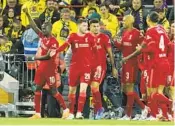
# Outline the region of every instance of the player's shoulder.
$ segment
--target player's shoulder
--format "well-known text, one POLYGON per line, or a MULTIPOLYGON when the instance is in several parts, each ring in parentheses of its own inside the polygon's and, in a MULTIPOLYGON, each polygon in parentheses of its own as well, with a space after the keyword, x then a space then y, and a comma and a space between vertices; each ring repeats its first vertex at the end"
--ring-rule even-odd
POLYGON ((100 37, 103 39, 109 39, 109 36, 103 33, 100 33, 99 36, 100 37))

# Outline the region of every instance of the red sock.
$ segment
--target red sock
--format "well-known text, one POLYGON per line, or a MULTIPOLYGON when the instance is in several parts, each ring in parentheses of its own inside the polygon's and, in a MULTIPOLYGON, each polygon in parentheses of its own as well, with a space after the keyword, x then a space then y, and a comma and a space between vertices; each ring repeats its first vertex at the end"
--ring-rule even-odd
POLYGON ((34 102, 35 104, 35 109, 36 113, 40 113, 41 111, 41 105, 40 107, 41 99, 41 91, 37 91, 39 92, 35 92, 34 102))
POLYGON ((128 117, 131 117, 132 109, 134 101, 134 93, 133 92, 129 92, 128 94, 127 92, 127 100, 126 113, 128 117))
POLYGON ((97 110, 102 108, 102 104, 101 95, 99 91, 95 91, 94 90, 93 95, 95 106, 97 110))
POLYGON ((168 119, 168 114, 167 116, 168 109, 167 104, 160 104, 160 108, 162 109, 162 113, 165 118, 168 119))
POLYGON ((68 95, 69 105, 70 113, 73 114, 74 114, 75 102, 76 98, 75 100, 75 94, 70 94, 68 95))
POLYGON ((150 114, 154 117, 156 118, 156 116, 158 113, 158 103, 157 102, 154 98, 154 94, 153 93, 150 97, 148 102, 150 102, 148 104, 151 110, 150 114))
POLYGON ((86 91, 85 93, 81 93, 80 91, 78 102, 78 110, 76 111, 81 112, 82 112, 84 108, 84 106, 86 99, 86 91))
POLYGON ((141 108, 142 109, 146 108, 145 107, 145 106, 141 100, 140 99, 137 93, 136 92, 132 92, 134 93, 134 99, 136 102, 141 108))
POLYGON ((98 110, 97 106, 95 102, 94 98, 93 96, 92 101, 94 109, 94 113, 96 114, 98 110))
POLYGON ((59 101, 60 106, 65 110, 67 108, 63 98, 61 94, 57 92, 54 96, 56 99, 58 103, 59 101))

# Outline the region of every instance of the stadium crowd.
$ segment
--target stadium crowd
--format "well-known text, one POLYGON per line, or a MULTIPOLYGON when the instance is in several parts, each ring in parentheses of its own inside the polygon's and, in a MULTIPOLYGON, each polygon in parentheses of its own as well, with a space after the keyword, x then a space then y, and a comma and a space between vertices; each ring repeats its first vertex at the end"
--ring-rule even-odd
POLYGON ((174 11, 173 0, 95 0, 32 0, 28 1, 24 0, 2 0, 0 5, 1 9, 0 22, 0 52, 3 54, 9 53, 14 54, 22 54, 18 57, 23 61, 36 61, 34 83, 31 87, 35 85, 34 95, 35 111, 37 113, 30 118, 39 118, 44 117, 45 103, 47 98, 48 110, 49 108, 48 117, 54 117, 60 115, 52 112, 53 108, 59 108, 59 104, 63 108, 62 119, 81 119, 85 118, 88 112, 83 111, 87 107, 86 102, 91 93, 93 99, 94 119, 98 120, 104 118, 105 114, 108 110, 102 95, 105 94, 110 100, 115 109, 117 119, 124 120, 173 120, 174 116, 174 73, 174 11), (125 103, 120 103, 113 93, 117 93, 111 89, 105 92, 103 91, 105 80, 108 86, 112 83, 119 86, 123 96, 125 103), (69 103, 67 106, 61 94, 57 90, 67 82, 69 85, 68 99, 69 103), (135 102, 141 109, 141 113, 131 114, 135 102), (146 4, 153 4, 153 8, 149 9, 144 6, 146 4), (69 76, 63 82, 62 80, 65 73, 69 76), (117 57, 122 53, 122 58, 117 57), (172 5, 172 8, 168 8, 168 5, 172 5), (46 95, 50 95, 48 99, 46 95), (78 89, 78 96, 76 93, 78 89))

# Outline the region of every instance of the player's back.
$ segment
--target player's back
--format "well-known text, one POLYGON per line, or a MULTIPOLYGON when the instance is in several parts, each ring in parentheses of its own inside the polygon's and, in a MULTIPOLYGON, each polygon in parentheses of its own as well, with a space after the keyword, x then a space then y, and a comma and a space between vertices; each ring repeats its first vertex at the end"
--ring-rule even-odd
POLYGON ((170 43, 169 37, 168 37, 166 32, 162 26, 159 25, 148 29, 146 33, 146 39, 147 47, 149 51, 147 52, 150 54, 149 57, 153 62, 154 63, 159 63, 164 60, 167 60, 168 47, 169 41, 170 43))
POLYGON ((93 37, 92 39, 89 35, 89 33, 86 34, 82 36, 78 35, 80 34, 74 33, 70 35, 70 41, 69 39, 71 46, 73 56, 72 54, 72 56, 71 65, 76 64, 81 66, 79 67, 84 66, 91 65, 92 61, 93 54, 92 50, 93 42, 93 37))

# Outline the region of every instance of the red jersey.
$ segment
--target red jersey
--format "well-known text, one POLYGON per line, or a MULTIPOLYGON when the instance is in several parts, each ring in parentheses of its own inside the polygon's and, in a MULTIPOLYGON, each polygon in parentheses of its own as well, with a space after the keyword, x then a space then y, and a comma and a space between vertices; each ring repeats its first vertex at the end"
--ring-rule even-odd
MULTIPOLYGON (((59 46, 59 45, 56 39, 54 39, 56 38, 52 36, 48 37, 45 36, 41 33, 37 34, 39 35, 41 43, 40 45, 41 49, 41 56, 43 56, 47 54, 48 52, 48 50, 54 49, 56 50, 59 46)), ((40 61, 40 65, 38 65, 44 67, 42 68, 47 68, 51 67, 56 68, 58 64, 57 59, 58 55, 57 51, 56 54, 51 57, 52 58, 48 60, 44 60, 40 61)))
MULTIPOLYGON (((119 49, 120 50, 122 51, 123 57, 125 57, 129 55, 135 51, 136 49, 137 44, 141 44, 142 40, 143 40, 143 36, 140 32, 140 31, 135 28, 131 30, 125 30, 122 35, 121 41, 120 42, 116 42, 116 45, 119 49)), ((133 65, 137 65, 137 57, 135 57, 129 60, 128 61, 129 64, 133 65)))
POLYGON ((142 52, 146 54, 144 54, 145 56, 145 62, 144 60, 145 64, 146 64, 151 67, 161 63, 165 61, 167 62, 167 55, 168 49, 168 45, 170 41, 168 36, 167 36, 166 32, 162 26, 159 25, 148 29, 145 36, 143 43, 144 43, 146 44, 146 48, 142 49, 142 52))
POLYGON ((97 64, 101 64, 105 63, 106 65, 106 59, 107 49, 110 48, 111 48, 111 44, 110 40, 108 36, 102 33, 101 33, 96 36, 92 36, 94 37, 95 45, 96 45, 95 48, 95 61, 97 64))
POLYGON ((175 40, 172 41, 174 42, 170 42, 168 46, 168 59, 171 66, 174 66, 174 52, 175 44, 175 40))
POLYGON ((94 42, 92 36, 91 37, 90 33, 85 34, 84 36, 80 36, 76 33, 72 33, 68 38, 69 39, 65 42, 71 45, 72 52, 72 56, 71 65, 74 65, 75 64, 79 66, 91 66, 92 64, 93 54, 93 50, 94 42))

